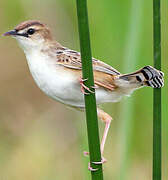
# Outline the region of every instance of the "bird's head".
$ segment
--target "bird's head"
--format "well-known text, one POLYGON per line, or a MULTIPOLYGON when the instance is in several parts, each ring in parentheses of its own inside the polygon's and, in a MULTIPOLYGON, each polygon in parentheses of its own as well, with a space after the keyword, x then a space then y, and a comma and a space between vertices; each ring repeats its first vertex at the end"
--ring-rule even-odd
POLYGON ((17 39, 19 43, 21 46, 25 51, 34 49, 35 48, 39 48, 45 44, 47 42, 52 40, 52 37, 49 28, 44 24, 38 21, 34 20, 28 20, 30 21, 25 21, 16 26, 14 29, 3 34, 5 36, 11 36, 17 39))

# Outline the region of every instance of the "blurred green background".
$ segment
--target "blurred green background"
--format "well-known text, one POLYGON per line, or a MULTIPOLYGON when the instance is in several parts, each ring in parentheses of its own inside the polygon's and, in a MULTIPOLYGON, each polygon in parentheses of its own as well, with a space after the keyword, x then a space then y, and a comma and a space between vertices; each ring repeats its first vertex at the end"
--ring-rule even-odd
MULTIPOLYGON (((0 93, 0 179, 3 180, 76 180, 86 180, 90 178, 90 174, 87 170, 87 164, 89 159, 83 156, 82 152, 87 149, 87 138, 85 118, 84 113, 78 112, 70 109, 61 104, 50 99, 39 90, 35 84, 29 72, 23 52, 16 43, 16 41, 10 38, 0 37, 0 68, 1 66, 0 77, 1 84, 0 93)), ((153 64, 153 55, 152 44, 153 40, 152 29, 152 0, 106 0, 102 1, 92 0, 88 1, 89 17, 90 25, 92 52, 93 56, 111 65, 123 73, 127 73, 135 70, 143 66, 153 64)), ((135 92, 131 97, 125 97, 121 102, 113 104, 107 104, 102 106, 105 111, 112 115, 113 119, 105 148, 105 157, 109 160, 104 166, 104 176, 106 180, 152 180, 152 88, 144 88, 135 92)), ((0 32, 1 34, 9 30, 22 21, 30 19, 38 19, 50 26, 56 39, 65 46, 74 49, 79 50, 79 44, 75 0, 0 0, 0 32)), ((163 144, 163 159, 162 166, 164 180, 168 178, 168 144, 167 140, 168 134, 167 108, 168 108, 167 94, 168 88, 167 83, 168 63, 167 59, 168 53, 168 0, 162 0, 162 68, 165 74, 165 86, 163 89, 163 104, 162 108, 163 116, 162 130, 163 144)), ((100 122, 100 129, 101 135, 105 124, 100 122)))

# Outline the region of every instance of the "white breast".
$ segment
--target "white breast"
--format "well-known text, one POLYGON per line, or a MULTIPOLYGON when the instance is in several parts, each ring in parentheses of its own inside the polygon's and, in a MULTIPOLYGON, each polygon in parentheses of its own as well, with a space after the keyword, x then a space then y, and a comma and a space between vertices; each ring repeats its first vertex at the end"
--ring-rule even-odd
MULTIPOLYGON (((79 81, 79 77, 75 77, 68 71, 63 67, 59 65, 55 64, 55 63, 52 59, 48 59, 49 57, 42 55, 44 54, 40 54, 36 53, 28 53, 28 55, 26 55, 30 71, 35 81, 40 89, 46 94, 56 100, 68 105, 79 107, 84 107, 84 96, 81 91, 79 81)), ((114 92, 106 91, 102 88, 98 88, 96 91, 96 99, 98 104, 106 102, 115 102, 119 100, 124 94, 118 91, 112 91, 114 92)))
POLYGON ((43 55, 41 54, 33 53, 30 56, 30 53, 27 57, 26 55, 28 63, 30 71, 36 83, 41 90, 49 96, 63 103, 68 104, 74 106, 84 106, 84 102, 83 95, 80 90, 79 82, 76 77, 73 76, 69 71, 65 71, 65 69, 61 66, 54 63, 54 61, 43 55))

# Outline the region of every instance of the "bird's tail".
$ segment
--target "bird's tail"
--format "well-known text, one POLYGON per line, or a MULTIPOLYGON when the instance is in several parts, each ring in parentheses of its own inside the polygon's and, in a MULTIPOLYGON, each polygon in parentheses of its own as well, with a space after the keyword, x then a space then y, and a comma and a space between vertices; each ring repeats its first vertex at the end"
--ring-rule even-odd
POLYGON ((119 75, 118 80, 123 81, 123 82, 120 82, 124 84, 124 81, 128 83, 125 83, 125 85, 131 85, 136 88, 140 87, 141 86, 149 86, 153 88, 160 88, 164 86, 164 78, 163 80, 164 73, 150 66, 145 66, 145 67, 133 73, 121 75, 119 75))

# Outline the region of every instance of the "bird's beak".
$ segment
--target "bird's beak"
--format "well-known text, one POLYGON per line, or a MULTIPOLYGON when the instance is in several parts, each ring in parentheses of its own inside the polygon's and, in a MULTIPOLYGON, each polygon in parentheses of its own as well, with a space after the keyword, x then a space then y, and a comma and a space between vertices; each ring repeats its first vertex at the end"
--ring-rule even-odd
POLYGON ((3 34, 3 36, 11 36, 18 35, 17 31, 16 30, 13 30, 9 31, 3 34))

